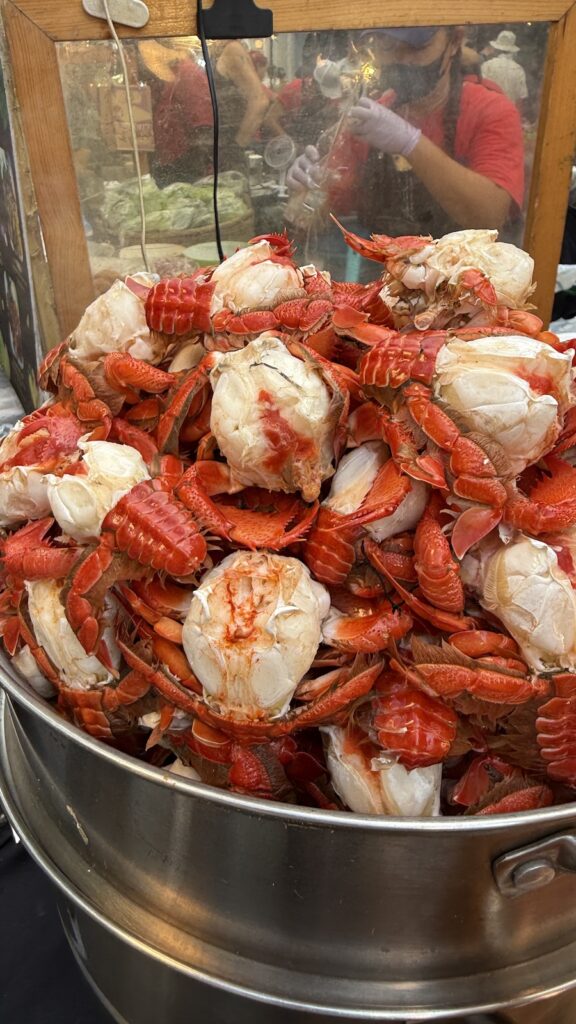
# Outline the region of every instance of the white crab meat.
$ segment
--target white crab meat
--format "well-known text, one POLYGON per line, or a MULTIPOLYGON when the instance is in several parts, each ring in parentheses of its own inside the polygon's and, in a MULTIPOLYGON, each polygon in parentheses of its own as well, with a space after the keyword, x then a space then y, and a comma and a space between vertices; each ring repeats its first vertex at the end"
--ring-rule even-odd
POLYGON ((271 310, 281 303, 305 294, 303 287, 304 279, 302 272, 291 263, 275 261, 275 255, 272 247, 265 239, 252 245, 239 250, 223 262, 212 272, 211 279, 216 285, 212 298, 210 311, 212 316, 224 308, 236 312, 255 310, 271 310))
POLYGON ((54 695, 55 689, 51 682, 42 674, 34 657, 27 643, 12 658, 12 665, 27 681, 34 691, 42 697, 49 698, 54 695))
POLYGON ((409 771, 397 762, 384 766, 374 762, 370 764, 361 749, 351 744, 344 728, 335 726, 320 727, 326 739, 326 759, 334 789, 346 805, 355 813, 412 817, 439 815, 442 764, 409 771))
POLYGON ((513 309, 523 308, 533 290, 532 277, 535 263, 528 253, 509 243, 497 242, 498 234, 496 230, 466 229, 447 234, 434 243, 433 251, 426 257, 427 267, 436 272, 439 278, 446 280, 451 284, 457 284, 461 274, 470 269, 480 270, 488 277, 495 290, 499 303, 513 309))
MULTIPOLYGON (((120 351, 154 364, 160 362, 164 355, 165 345, 157 336, 150 332, 146 320, 144 300, 127 286, 123 281, 117 280, 106 292, 96 298, 87 308, 70 338, 70 352, 78 362, 95 361, 107 353, 120 351)), ((154 278, 139 274, 140 282, 150 287, 154 284, 154 278)))
POLYGON ((321 640, 321 624, 329 612, 330 598, 324 587, 312 579, 305 565, 295 558, 266 553, 241 551, 230 555, 206 574, 194 594, 191 607, 183 626, 183 644, 186 655, 195 674, 202 684, 205 698, 225 711, 251 720, 281 716, 286 712, 298 683, 309 669, 321 640))
POLYGON ((559 567, 556 552, 547 543, 522 536, 506 546, 481 545, 466 557, 462 564, 462 581, 478 594, 482 606, 499 618, 520 646, 524 658, 537 672, 576 667, 576 595, 565 572, 559 567))
MULTIPOLYGON (((28 519, 38 519, 49 513, 50 508, 47 496, 47 484, 45 476, 38 465, 11 466, 0 473, 0 527, 8 527, 28 519)), ((4 463, 15 458, 18 454, 21 440, 21 431, 24 426, 23 422, 19 420, 0 443, 0 463, 4 463)))
POLYGON ((33 466, 17 466, 0 473, 0 527, 9 527, 25 520, 39 519, 50 513, 50 504, 48 498, 48 484, 46 476, 33 466))
MULTIPOLYGON (((322 505, 341 515, 348 515, 356 511, 369 493, 379 470, 388 461, 388 450, 382 442, 367 442, 348 452, 341 460, 332 480, 329 495, 322 505)), ((366 524, 365 529, 377 541, 383 541, 399 532, 413 529, 419 521, 425 509, 428 492, 426 485, 419 481, 410 480, 410 490, 395 512, 366 524)))
POLYGON ((103 441, 79 442, 79 446, 83 453, 83 463, 87 471, 85 475, 64 474, 60 477, 48 475, 48 500, 51 511, 64 533, 80 542, 99 536, 104 516, 138 483, 151 477, 140 453, 130 446, 103 441))
POLYGON ((348 515, 356 511, 369 493, 379 470, 388 461, 388 451, 383 443, 375 441, 365 443, 349 451, 343 456, 331 481, 330 492, 323 504, 323 506, 341 515, 348 515))
MULTIPOLYGON (((172 718, 169 729, 170 732, 179 731, 185 731, 189 730, 192 724, 192 718, 180 708, 174 708, 172 718)), ((143 715, 138 718, 138 724, 143 728, 149 729, 151 731, 159 725, 161 717, 160 712, 152 711, 143 715)))
POLYGON ((367 524, 365 528, 375 541, 380 542, 394 536, 398 533, 414 529, 422 517, 428 498, 429 489, 422 481, 410 479, 410 490, 395 511, 387 516, 367 524))
POLYGON ((293 356, 278 338, 265 333, 241 350, 223 354, 210 374, 213 391, 210 426, 222 453, 240 483, 283 492, 301 492, 305 500, 314 500, 318 495, 322 481, 332 475, 332 462, 337 410, 320 372, 311 365, 293 356))
MULTIPOLYGON (((36 641, 44 650, 58 671, 62 681, 66 686, 76 689, 89 689, 109 684, 114 678, 96 656, 86 654, 66 618, 59 582, 51 580, 39 580, 25 582, 28 598, 28 609, 36 641)), ((121 653, 116 643, 113 628, 113 620, 116 613, 116 605, 112 597, 107 597, 105 602, 103 637, 109 651, 113 666, 118 669, 120 665, 121 653)))
POLYGON ((206 349, 202 343, 198 341, 190 341, 179 347, 168 368, 168 372, 175 373, 194 368, 199 364, 206 354, 206 349))
POLYGON ((174 775, 194 781, 202 781, 200 775, 195 768, 190 765, 185 764, 183 761, 177 758, 174 762, 167 766, 166 766, 164 770, 174 775))
POLYGON ((458 413, 458 419, 471 431, 475 431, 497 442, 503 449, 509 461, 511 475, 515 476, 550 450, 561 429, 563 416, 574 400, 571 395, 572 370, 570 353, 560 353, 542 342, 524 336, 484 337, 468 342, 457 339, 449 342, 440 349, 436 362, 434 391, 436 395, 448 410, 458 413), (543 382, 549 387, 551 393, 540 393, 543 382), (537 390, 530 384, 531 379, 538 382, 537 390))

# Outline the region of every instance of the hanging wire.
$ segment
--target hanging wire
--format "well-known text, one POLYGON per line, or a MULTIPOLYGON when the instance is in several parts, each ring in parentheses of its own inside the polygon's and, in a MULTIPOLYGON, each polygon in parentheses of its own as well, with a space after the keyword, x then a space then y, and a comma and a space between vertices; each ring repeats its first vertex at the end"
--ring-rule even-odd
POLYGON ((140 246, 145 271, 150 272, 150 268, 147 255, 146 244, 146 218, 142 177, 138 143, 132 103, 128 72, 123 45, 116 31, 114 23, 110 13, 107 0, 102 0, 104 11, 110 32, 117 47, 123 73, 123 77, 127 103, 127 107, 138 185, 141 229, 140 246))
POLYGON ((197 30, 200 41, 207 77, 211 100, 213 116, 213 205, 216 242, 219 259, 221 263, 225 258, 222 245, 220 224, 218 196, 219 162, 219 113, 216 89, 211 61, 205 34, 204 16, 202 4, 202 0, 197 0, 197 30))

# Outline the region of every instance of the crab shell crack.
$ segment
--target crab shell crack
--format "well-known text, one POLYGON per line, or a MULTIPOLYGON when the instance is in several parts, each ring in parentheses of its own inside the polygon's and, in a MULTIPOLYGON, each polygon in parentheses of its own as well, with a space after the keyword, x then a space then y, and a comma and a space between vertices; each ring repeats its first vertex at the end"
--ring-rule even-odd
POLYGON ((242 349, 221 356, 211 374, 213 391, 210 426, 221 451, 239 483, 292 493, 300 490, 305 500, 312 501, 317 497, 323 480, 331 476, 336 415, 330 392, 316 368, 291 354, 278 338, 265 333, 242 349), (288 446, 285 454, 274 446, 265 426, 271 416, 273 422, 272 431, 287 432, 298 442, 302 452, 294 454, 294 445, 288 446))

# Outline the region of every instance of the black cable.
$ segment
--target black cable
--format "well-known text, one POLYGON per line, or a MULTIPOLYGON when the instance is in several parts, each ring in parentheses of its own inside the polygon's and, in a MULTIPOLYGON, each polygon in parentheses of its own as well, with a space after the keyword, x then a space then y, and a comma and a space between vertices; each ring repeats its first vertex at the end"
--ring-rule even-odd
POLYGON ((204 19, 202 0, 197 0, 197 30, 201 45, 210 94, 213 116, 213 204, 216 242, 219 259, 221 263, 225 258, 222 246, 218 201, 219 153, 219 113, 215 82, 205 34, 204 19))

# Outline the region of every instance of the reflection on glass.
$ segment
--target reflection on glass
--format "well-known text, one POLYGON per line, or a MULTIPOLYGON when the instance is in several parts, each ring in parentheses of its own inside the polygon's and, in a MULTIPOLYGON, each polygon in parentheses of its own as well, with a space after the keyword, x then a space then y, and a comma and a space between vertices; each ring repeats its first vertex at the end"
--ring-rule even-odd
MULTIPOLYGON (((347 249, 331 213, 349 230, 361 234, 440 234, 466 227, 496 227, 504 239, 520 242, 532 165, 548 26, 501 24, 474 28, 411 28, 281 34, 269 40, 215 41, 209 44, 219 105, 219 212, 226 252, 231 251, 255 234, 286 229, 295 238, 301 262, 314 262, 339 278, 366 280, 375 276, 375 267, 347 249)), ((196 37, 125 42, 130 90, 142 163, 150 263, 160 273, 180 273, 216 261, 212 204, 214 124, 206 71, 196 37)), ((59 57, 73 150, 94 275, 100 291, 117 275, 141 268, 139 205, 123 78, 115 48, 106 42, 59 43, 59 57)))

